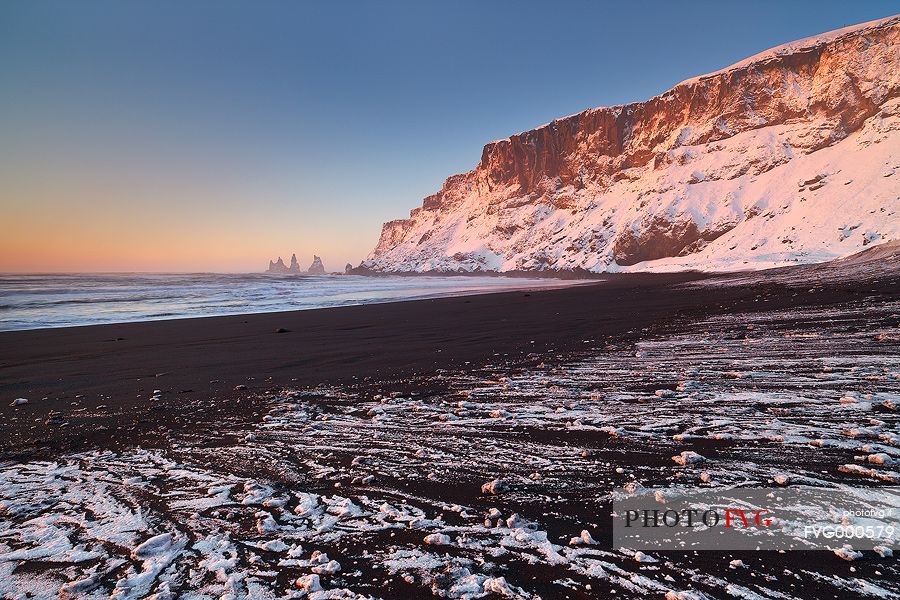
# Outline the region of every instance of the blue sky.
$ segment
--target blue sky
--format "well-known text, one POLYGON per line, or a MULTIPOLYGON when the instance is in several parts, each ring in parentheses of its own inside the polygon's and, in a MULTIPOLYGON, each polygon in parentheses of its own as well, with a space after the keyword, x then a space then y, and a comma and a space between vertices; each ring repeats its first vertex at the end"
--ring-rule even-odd
POLYGON ((449 175, 473 168, 485 143, 587 108, 646 99, 689 77, 718 69, 777 44, 898 12, 896 2, 660 2, 656 3, 546 2, 54 2, 8 0, 0 4, 0 200, 7 220, 0 270, 251 270, 264 267, 270 257, 295 251, 305 263, 314 251, 332 268, 359 262, 376 242, 382 221, 403 217, 449 175))

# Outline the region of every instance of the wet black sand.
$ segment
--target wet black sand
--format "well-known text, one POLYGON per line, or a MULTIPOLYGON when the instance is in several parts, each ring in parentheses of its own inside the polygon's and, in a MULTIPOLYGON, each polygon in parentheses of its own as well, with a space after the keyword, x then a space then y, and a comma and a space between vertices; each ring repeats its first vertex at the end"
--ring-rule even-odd
POLYGON ((229 418, 249 418, 261 409, 255 393, 277 389, 352 383, 383 385, 440 370, 464 369, 501 359, 524 364, 541 361, 548 353, 581 350, 588 342, 637 340, 651 331, 682 327, 713 314, 847 303, 863 297, 897 297, 900 285, 896 277, 866 283, 838 278, 803 287, 760 278, 728 286, 699 287, 683 284, 708 278, 701 274, 612 275, 608 280, 560 289, 504 293, 316 310, 0 333, 0 451, 17 455, 152 443, 160 426, 175 431, 229 418), (156 389, 164 393, 165 409, 149 407, 148 399, 156 389), (12 399, 26 397, 29 404, 11 408, 12 399))

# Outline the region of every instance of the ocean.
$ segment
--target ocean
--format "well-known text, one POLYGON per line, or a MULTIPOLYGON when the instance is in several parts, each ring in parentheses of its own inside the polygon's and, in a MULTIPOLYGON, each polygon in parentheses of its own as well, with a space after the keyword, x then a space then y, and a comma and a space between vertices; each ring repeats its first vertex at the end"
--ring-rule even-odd
POLYGON ((333 275, 214 274, 125 274, 0 274, 0 331, 47 328, 223 315, 312 309, 520 289, 559 287, 572 283, 553 279, 461 276, 453 277, 376 277, 333 275))

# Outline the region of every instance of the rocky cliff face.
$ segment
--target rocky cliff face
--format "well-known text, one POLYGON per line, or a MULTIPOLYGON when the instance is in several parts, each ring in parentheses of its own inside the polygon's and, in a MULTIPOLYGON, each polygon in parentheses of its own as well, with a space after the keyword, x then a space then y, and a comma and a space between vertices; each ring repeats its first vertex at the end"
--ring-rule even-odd
POLYGON ((485 146, 475 170, 451 177, 405 219, 385 223, 378 244, 362 266, 382 271, 631 270, 702 268, 734 269, 823 260, 856 252, 864 246, 900 236, 900 15, 777 47, 716 73, 691 79, 646 102, 592 109, 485 146))

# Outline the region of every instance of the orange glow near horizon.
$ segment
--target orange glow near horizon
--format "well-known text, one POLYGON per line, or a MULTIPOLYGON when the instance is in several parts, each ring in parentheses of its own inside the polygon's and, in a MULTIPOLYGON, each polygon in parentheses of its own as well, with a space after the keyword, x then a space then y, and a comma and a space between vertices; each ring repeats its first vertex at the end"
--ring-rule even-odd
POLYGON ((218 173, 208 170, 175 172, 167 165, 151 165, 160 175, 150 175, 118 165, 110 165, 110 174, 100 178, 97 164, 78 164, 79 156, 70 154, 64 168, 55 168, 50 176, 37 174, 31 169, 0 164, 0 179, 6 180, 0 195, 0 212, 3 216, 0 239, 0 272, 260 272, 266 269, 269 260, 295 253, 304 268, 312 262, 313 253, 321 256, 328 271, 342 271, 347 262, 357 265, 375 245, 380 230, 378 216, 364 215, 342 220, 322 210, 311 209, 302 189, 269 189, 250 173, 218 173))
POLYGON ((265 270, 269 260, 282 256, 287 263, 292 252, 296 252, 304 269, 312 260, 313 253, 322 256, 328 271, 342 271, 347 261, 357 265, 362 258, 342 257, 343 249, 330 248, 322 244, 291 245, 290 241, 274 242, 244 235, 218 234, 207 230, 158 233, 152 229, 127 229, 112 223, 105 231, 101 223, 42 224, 40 237, 33 235, 33 231, 22 228, 6 232, 0 240, 0 272, 36 273, 47 272, 257 272, 265 270))
POLYGON ((274 219, 242 210, 224 210, 215 214, 200 214, 187 203, 175 210, 170 206, 160 210, 155 205, 105 206, 100 203, 53 203, 34 201, 29 203, 4 203, 2 210, 5 216, 0 239, 0 272, 257 272, 265 270, 269 260, 281 256, 287 261, 294 251, 304 269, 312 260, 313 254, 321 256, 328 271, 342 271, 347 261, 357 265, 374 245, 378 233, 350 244, 328 238, 327 229, 313 219, 306 223, 288 219, 274 219))

